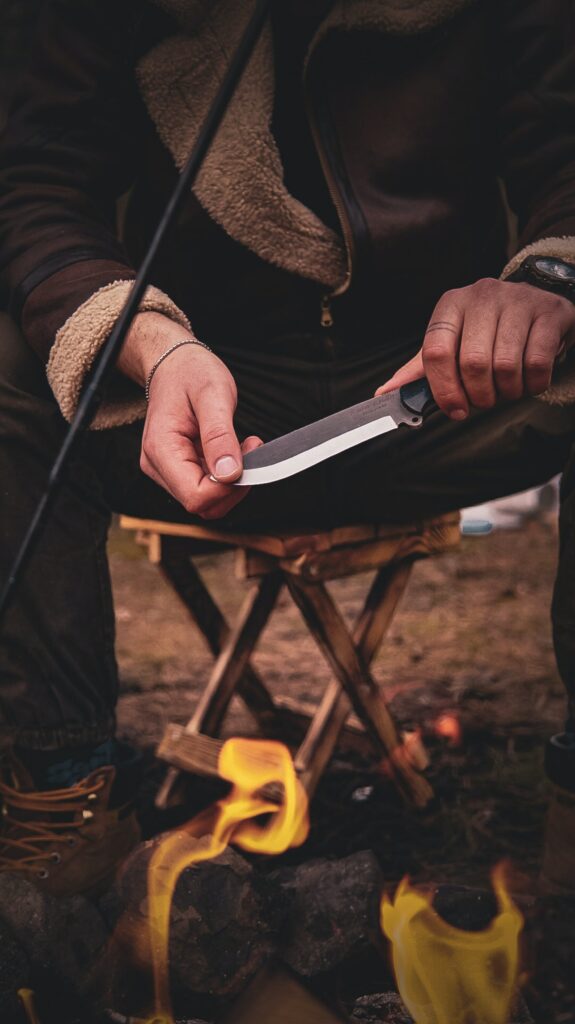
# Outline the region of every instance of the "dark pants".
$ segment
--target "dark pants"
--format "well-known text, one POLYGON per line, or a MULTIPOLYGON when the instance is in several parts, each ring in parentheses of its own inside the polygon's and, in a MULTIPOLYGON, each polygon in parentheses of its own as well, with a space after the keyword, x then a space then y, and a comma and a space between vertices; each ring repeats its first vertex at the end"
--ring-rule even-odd
MULTIPOLYGON (((110 431, 89 433, 79 443, 71 472, 9 615, 0 644, 0 742, 45 749, 102 740, 113 729, 118 683, 114 651, 114 616, 106 554, 106 538, 112 512, 185 521, 189 518, 178 505, 139 471, 141 424, 110 431)), ((436 413, 418 430, 402 430, 369 442, 285 482, 255 488, 221 525, 259 532, 284 527, 328 527, 351 522, 405 522, 470 505, 540 484, 570 464, 564 478, 560 567, 553 608, 558 664, 568 690, 575 703, 575 474, 575 408, 550 407, 536 400, 525 400, 455 424, 436 413)), ((237 431, 240 437, 255 433, 268 439, 368 397, 417 348, 417 337, 395 349, 353 350, 323 336, 278 339, 263 351, 220 350, 238 383, 237 431)), ((45 371, 5 317, 0 329, 0 478, 1 510, 0 575, 4 578, 47 479, 48 471, 66 429, 46 381, 45 371)))

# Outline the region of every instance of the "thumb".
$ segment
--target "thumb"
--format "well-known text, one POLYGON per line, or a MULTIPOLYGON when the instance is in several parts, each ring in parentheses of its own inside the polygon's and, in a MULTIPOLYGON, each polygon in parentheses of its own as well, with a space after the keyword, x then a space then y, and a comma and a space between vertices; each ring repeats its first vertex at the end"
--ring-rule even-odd
POLYGON ((386 382, 376 390, 375 395, 379 395, 387 393, 413 381, 417 380, 424 376, 424 368, 423 364, 422 351, 420 350, 416 355, 403 366, 386 382))
POLYGON ((253 450, 263 445, 264 443, 262 439, 254 435, 249 435, 242 443, 241 448, 243 455, 247 454, 253 450))
POLYGON ((242 458, 240 446, 233 425, 234 402, 231 395, 222 395, 211 389, 207 389, 202 392, 202 399, 196 406, 195 410, 197 418, 204 458, 210 473, 216 480, 225 483, 231 483, 242 474, 242 458))

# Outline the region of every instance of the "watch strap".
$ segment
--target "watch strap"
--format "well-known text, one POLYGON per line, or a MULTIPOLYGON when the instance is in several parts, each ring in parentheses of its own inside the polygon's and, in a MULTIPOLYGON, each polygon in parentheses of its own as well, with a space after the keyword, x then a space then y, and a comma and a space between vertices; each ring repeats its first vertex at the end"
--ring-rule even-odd
MULTIPOLYGON (((575 280, 571 281, 567 279, 555 278, 539 269, 537 264, 542 258, 549 259, 550 257, 529 255, 515 271, 506 278, 507 281, 518 283, 524 282, 541 289, 565 297, 575 305, 575 280)), ((554 262, 568 266, 575 272, 575 265, 557 257, 554 262)))

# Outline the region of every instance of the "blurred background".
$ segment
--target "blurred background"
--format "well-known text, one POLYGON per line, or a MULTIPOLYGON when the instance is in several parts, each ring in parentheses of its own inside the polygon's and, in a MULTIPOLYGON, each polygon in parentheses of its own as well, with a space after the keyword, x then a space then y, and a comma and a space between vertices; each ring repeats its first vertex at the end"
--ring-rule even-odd
POLYGON ((45 0, 0 0, 0 124, 4 121, 9 100, 17 81, 18 75, 27 56, 38 14, 45 0))

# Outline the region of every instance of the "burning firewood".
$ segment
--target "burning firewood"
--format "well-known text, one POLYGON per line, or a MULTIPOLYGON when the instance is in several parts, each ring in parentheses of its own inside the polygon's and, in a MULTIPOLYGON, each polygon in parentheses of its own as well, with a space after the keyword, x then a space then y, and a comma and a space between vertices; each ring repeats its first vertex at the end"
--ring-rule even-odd
POLYGON ((381 918, 382 929, 392 943, 393 964, 400 993, 417 1024, 438 1024, 442 1021, 467 1022, 471 1024, 507 1024, 517 991, 519 954, 518 938, 523 926, 523 916, 513 901, 507 888, 504 869, 501 865, 492 873, 497 902, 497 912, 486 927, 476 930, 459 929, 439 915, 433 905, 432 893, 413 888, 407 878, 400 883, 392 903, 386 895, 382 901, 381 918))

